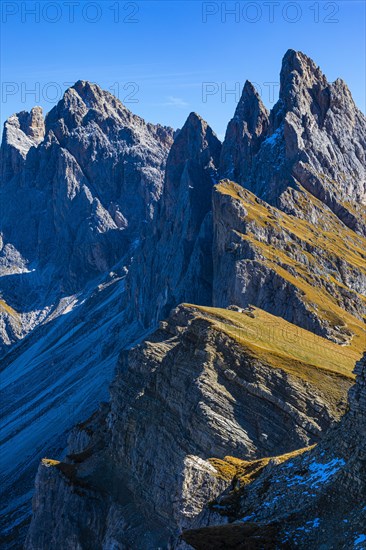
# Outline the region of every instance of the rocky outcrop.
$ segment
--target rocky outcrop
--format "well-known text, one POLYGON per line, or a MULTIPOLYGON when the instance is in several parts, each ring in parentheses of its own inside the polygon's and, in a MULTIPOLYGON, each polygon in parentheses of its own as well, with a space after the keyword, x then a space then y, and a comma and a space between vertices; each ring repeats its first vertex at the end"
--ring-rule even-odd
POLYGON ((162 191, 166 158, 173 140, 173 129, 153 125, 134 115, 109 93, 103 91, 96 85, 80 81, 67 91, 57 106, 47 116, 44 124, 40 108, 13 116, 6 122, 1 152, 2 178, 0 186, 1 213, 0 224, 0 270, 3 300, 19 315, 20 329, 4 313, 1 336, 6 348, 43 321, 59 306, 60 299, 82 291, 89 282, 103 274, 107 274, 116 263, 122 260, 128 265, 146 225, 151 221, 162 191))
MULTIPOLYGON (((304 363, 303 368, 288 364, 284 355, 282 365, 276 367, 274 357, 256 355, 251 349, 252 337, 240 341, 235 338, 235 334, 251 334, 251 322, 263 327, 261 312, 239 312, 182 306, 138 347, 121 354, 117 375, 112 385, 110 410, 105 408, 76 429, 70 441, 67 459, 61 462, 44 460, 39 469, 34 500, 34 515, 25 548, 85 548, 94 540, 94 547, 109 548, 112 540, 119 548, 153 549, 160 547, 182 548, 178 535, 182 529, 221 520, 219 514, 204 509, 206 503, 222 493, 229 483, 212 461, 206 460, 211 456, 223 457, 227 452, 252 459, 264 452, 289 450, 319 440, 321 430, 327 427, 337 415, 337 406, 332 397, 333 393, 343 395, 351 380, 339 373, 323 371, 304 363), (307 368, 318 372, 314 380, 306 374, 307 368), (324 377, 323 389, 319 380, 324 377)), ((289 358, 294 351, 288 350, 289 358)))
POLYGON ((111 268, 128 250, 130 245, 139 235, 144 224, 151 219, 162 188, 165 161, 172 142, 173 133, 171 129, 149 124, 131 113, 115 98, 95 85, 81 81, 67 91, 61 101, 46 117, 44 140, 37 107, 30 115, 22 113, 13 117, 6 123, 3 145, 3 171, 7 172, 6 157, 11 156, 14 145, 9 136, 11 129, 16 127, 24 135, 17 150, 25 163, 21 174, 13 169, 13 177, 4 176, 1 186, 2 213, 1 228, 4 243, 14 246, 29 266, 36 263, 39 278, 46 269, 53 272, 53 279, 59 278, 59 290, 69 292, 82 289, 87 281, 111 268), (39 147, 28 148, 31 141, 39 147), (13 219, 19 220, 15 227, 13 219))
MULTIPOLYGON (((242 486, 235 494, 229 491, 218 500, 217 504, 222 514, 229 513, 233 522, 225 529, 214 527, 188 532, 183 538, 198 550, 205 549, 209 540, 212 550, 220 549, 225 536, 227 542, 240 532, 243 545, 253 544, 258 535, 271 544, 268 548, 331 548, 337 549, 350 548, 363 549, 366 543, 366 512, 363 501, 366 488, 365 465, 365 411, 366 353, 363 358, 355 365, 356 381, 349 394, 349 410, 337 427, 331 430, 323 441, 316 448, 300 453, 296 457, 274 458, 260 470, 259 475, 242 486)), ((236 544, 226 542, 225 548, 237 548, 236 544)), ((242 468, 249 468, 244 463, 242 468)))
POLYGON ((258 93, 250 82, 246 81, 243 90, 242 95, 235 112, 233 119, 229 122, 224 140, 220 162, 220 172, 222 177, 245 184, 246 180, 250 177, 252 167, 253 159, 258 152, 262 143, 266 137, 269 125, 269 114, 262 102, 258 93))
POLYGON ((233 139, 233 130, 237 125, 237 113, 229 125, 223 148, 221 175, 233 179, 232 174, 237 177, 236 181, 255 193, 259 197, 287 212, 292 211, 288 201, 288 189, 298 189, 298 184, 322 201, 349 227, 366 235, 365 207, 366 195, 365 151, 366 119, 356 106, 345 83, 339 79, 330 84, 321 71, 310 58, 300 52, 289 50, 283 58, 280 80, 280 97, 270 114, 268 124, 265 110, 255 92, 248 93, 248 85, 241 100, 241 127, 252 127, 252 131, 236 132, 239 140, 233 139), (237 152, 244 152, 244 158, 248 158, 247 150, 251 150, 249 162, 243 162, 243 156, 237 152), (254 130, 255 139, 248 138, 254 130), (248 149, 248 143, 252 143, 254 147, 248 149), (257 114, 253 122, 253 112, 257 114))

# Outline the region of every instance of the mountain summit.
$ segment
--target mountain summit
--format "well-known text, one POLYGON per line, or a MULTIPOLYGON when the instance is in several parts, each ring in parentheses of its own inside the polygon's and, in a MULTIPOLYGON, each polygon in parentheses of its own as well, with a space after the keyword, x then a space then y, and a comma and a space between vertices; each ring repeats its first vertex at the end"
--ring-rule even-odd
POLYGON ((280 95, 267 120, 266 111, 251 86, 246 85, 234 119, 230 122, 223 146, 221 170, 222 176, 234 179, 265 200, 290 212, 301 211, 301 207, 294 205, 288 196, 292 189, 305 189, 331 209, 347 226, 362 234, 366 235, 365 209, 366 197, 365 144, 366 118, 356 106, 345 83, 339 79, 330 84, 321 71, 310 58, 300 52, 289 50, 283 58, 280 79, 280 95), (258 117, 257 111, 260 115, 255 127, 255 139, 249 138, 248 131, 236 133, 239 119, 248 127, 248 115, 258 117), (242 160, 249 154, 250 162, 242 160), (255 145, 248 148, 249 143, 255 145))

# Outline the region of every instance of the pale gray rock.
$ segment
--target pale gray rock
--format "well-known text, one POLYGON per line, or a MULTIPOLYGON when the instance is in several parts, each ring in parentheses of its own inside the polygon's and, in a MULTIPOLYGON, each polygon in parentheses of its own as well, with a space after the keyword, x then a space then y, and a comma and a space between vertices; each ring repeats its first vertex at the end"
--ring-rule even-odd
POLYGON ((42 107, 34 107, 30 113, 24 111, 13 115, 5 122, 2 142, 0 151, 1 176, 3 181, 8 180, 23 169, 25 164, 25 160, 29 151, 32 147, 36 147, 42 142, 45 132, 45 125, 43 115, 42 107))
POLYGON ((20 323, 14 323, 12 317, 5 313, 1 328, 2 351, 25 335, 57 308, 60 299, 80 291, 91 281, 108 271, 126 255, 128 263, 144 228, 152 219, 161 194, 164 177, 165 162, 173 139, 173 130, 159 125, 153 125, 134 115, 117 99, 94 84, 80 81, 67 91, 58 105, 51 110, 44 124, 41 109, 36 107, 30 112, 12 116, 5 124, 1 153, 0 212, 1 247, 0 252, 1 288, 3 299, 16 313, 20 323))

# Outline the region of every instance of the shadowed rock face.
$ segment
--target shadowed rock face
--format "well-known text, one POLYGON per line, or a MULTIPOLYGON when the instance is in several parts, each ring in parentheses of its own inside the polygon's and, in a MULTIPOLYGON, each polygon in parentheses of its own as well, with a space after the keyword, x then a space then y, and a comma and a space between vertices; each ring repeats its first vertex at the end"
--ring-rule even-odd
POLYGON ((121 261, 128 265, 144 226, 151 221, 162 191, 165 163, 173 138, 173 129, 146 123, 123 106, 120 101, 94 84, 80 81, 67 91, 59 103, 47 116, 44 125, 41 109, 36 107, 31 112, 14 115, 5 125, 1 153, 0 273, 2 277, 2 294, 5 302, 13 311, 3 308, 1 314, 4 320, 0 330, 4 344, 10 345, 48 317, 59 303, 61 298, 83 290, 90 281, 103 274, 107 274, 114 264, 121 261))
POLYGON ((330 83, 311 59, 300 52, 289 50, 283 58, 280 80, 280 98, 268 117, 266 111, 256 93, 250 85, 246 85, 238 110, 229 125, 223 146, 223 153, 221 161, 221 176, 233 179, 252 191, 258 196, 288 212, 299 210, 288 202, 288 188, 297 188, 298 184, 322 201, 349 227, 361 233, 366 234, 365 210, 366 194, 365 152, 366 148, 366 118, 357 108, 345 83, 340 79, 330 83))
POLYGON ((253 159, 257 153, 268 132, 269 120, 269 114, 262 102, 258 93, 250 82, 246 81, 241 98, 235 112, 233 119, 229 122, 224 140, 220 162, 220 172, 222 177, 230 179, 236 182, 245 182, 251 174, 253 159))
POLYGON ((153 228, 146 237, 131 267, 129 292, 134 305, 133 312, 146 327, 154 327, 158 320, 167 316, 172 308, 182 301, 208 305, 212 303, 212 233, 211 198, 221 151, 221 143, 207 123, 195 113, 191 113, 174 141, 167 160, 164 188, 153 228))
POLYGON ((29 114, 14 115, 5 125, 2 153, 3 179, 1 183, 2 216, 0 228, 4 242, 14 246, 29 266, 34 265, 41 278, 44 271, 53 272, 53 285, 59 279, 59 290, 69 292, 81 289, 87 281, 110 268, 128 249, 130 244, 138 235, 144 222, 151 219, 162 188, 164 165, 174 132, 170 129, 148 124, 128 111, 115 97, 92 84, 80 81, 67 91, 61 101, 46 117, 45 134, 40 109, 36 108, 29 114), (13 171, 8 162, 15 156, 13 171), (16 161, 17 157, 22 160, 22 171, 16 161), (19 220, 15 227, 14 219, 19 220))

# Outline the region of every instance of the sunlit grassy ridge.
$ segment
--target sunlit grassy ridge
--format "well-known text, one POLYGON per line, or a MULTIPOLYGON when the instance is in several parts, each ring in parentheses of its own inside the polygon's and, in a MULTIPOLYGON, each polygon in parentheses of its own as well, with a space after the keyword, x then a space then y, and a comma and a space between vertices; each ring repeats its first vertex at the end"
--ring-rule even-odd
POLYGON ((256 479, 271 460, 275 459, 277 464, 281 464, 286 461, 300 455, 313 449, 315 445, 303 448, 281 455, 274 457, 267 457, 251 461, 242 460, 231 456, 225 456, 224 459, 213 458, 207 459, 216 469, 220 478, 230 481, 231 480, 238 481, 241 487, 250 483, 256 479))
POLYGON ((242 203, 248 213, 245 217, 246 233, 235 232, 243 241, 247 241, 257 253, 257 261, 271 269, 298 290, 307 309, 334 327, 342 327, 342 335, 353 334, 351 347, 360 355, 366 346, 366 328, 364 320, 346 311, 342 306, 342 292, 347 291, 350 301, 355 300, 366 305, 366 297, 348 288, 336 275, 341 264, 346 266, 348 272, 356 271, 366 276, 366 239, 344 226, 333 213, 325 209, 322 203, 307 193, 298 194, 298 201, 307 201, 307 207, 313 207, 322 212, 321 222, 316 226, 307 221, 289 215, 258 200, 251 192, 232 182, 226 180, 215 186, 218 192, 232 197, 242 203), (256 228, 265 228, 266 232, 252 231, 256 228), (325 269, 321 264, 327 264, 325 269))
POLYGON ((270 314, 258 308, 251 308, 250 312, 239 312, 225 309, 202 306, 190 306, 206 318, 209 318, 214 326, 238 342, 248 354, 264 361, 272 367, 279 368, 301 377, 305 377, 312 370, 339 375, 348 378, 353 378, 352 371, 360 355, 354 348, 339 345, 288 322, 281 318, 270 314))
POLYGON ((19 314, 10 306, 2 299, 0 299, 0 312, 4 312, 14 319, 19 328, 21 327, 21 322, 19 314))
MULTIPOLYGON (((366 273, 366 239, 345 226, 340 221, 334 214, 324 208, 323 204, 304 190, 302 197, 303 201, 309 201, 315 206, 323 210, 324 220, 321 225, 315 225, 305 220, 287 214, 258 200, 253 193, 233 182, 224 179, 214 188, 221 193, 229 195, 244 203, 248 213, 248 219, 262 225, 270 225, 279 227, 286 230, 288 234, 296 236, 303 242, 316 247, 327 248, 330 260, 338 258, 345 259, 347 263, 356 267, 366 273), (327 219, 330 231, 324 228, 327 219)), ((299 195, 299 202, 302 195, 299 195)))

